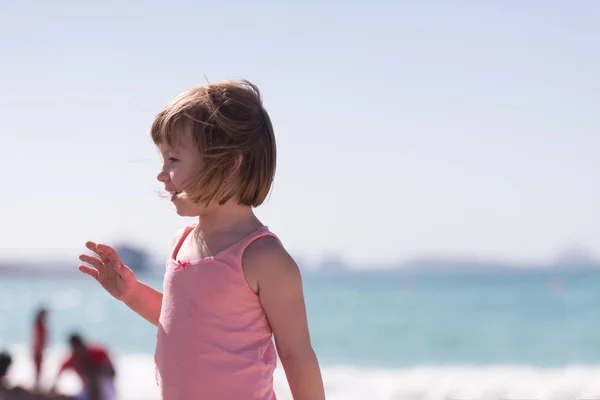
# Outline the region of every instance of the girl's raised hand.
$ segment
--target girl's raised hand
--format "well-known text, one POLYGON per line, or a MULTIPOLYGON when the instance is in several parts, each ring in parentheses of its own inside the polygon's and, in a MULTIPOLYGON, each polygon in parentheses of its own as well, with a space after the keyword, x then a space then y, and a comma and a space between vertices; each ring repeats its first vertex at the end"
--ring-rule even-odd
POLYGON ((92 266, 80 265, 78 270, 94 278, 101 284, 104 289, 117 299, 125 302, 131 299, 137 285, 137 280, 133 271, 122 262, 117 252, 109 246, 92 242, 86 242, 86 247, 90 250, 97 254, 98 257, 86 254, 80 254, 79 259, 83 262, 87 263, 92 266))

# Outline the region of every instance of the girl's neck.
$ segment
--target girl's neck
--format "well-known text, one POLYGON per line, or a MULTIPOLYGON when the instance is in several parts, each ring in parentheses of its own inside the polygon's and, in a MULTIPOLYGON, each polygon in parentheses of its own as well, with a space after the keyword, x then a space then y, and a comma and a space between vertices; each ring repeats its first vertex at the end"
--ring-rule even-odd
POLYGON ((196 231, 211 235, 217 233, 239 230, 249 231, 257 229, 262 225, 254 213, 251 207, 231 204, 226 203, 204 214, 200 215, 196 231))

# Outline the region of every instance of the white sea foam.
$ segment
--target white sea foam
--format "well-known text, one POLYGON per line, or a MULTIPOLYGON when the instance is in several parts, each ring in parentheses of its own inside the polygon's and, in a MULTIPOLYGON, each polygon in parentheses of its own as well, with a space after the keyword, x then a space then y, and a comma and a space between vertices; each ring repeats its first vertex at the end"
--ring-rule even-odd
MULTIPOLYGON (((435 366, 404 369, 369 369, 339 366, 322 368, 328 400, 419 400, 480 399, 493 400, 508 399, 551 400, 600 399, 600 366, 569 367, 550 369, 510 366, 488 366, 484 367, 466 366, 435 366)), ((115 358, 119 374, 118 385, 121 400, 158 400, 158 392, 155 384, 152 357, 148 355, 128 355, 115 358)), ((25 350, 17 349, 13 352, 15 362, 9 376, 10 383, 30 385, 32 377, 32 365, 25 350)), ((63 354, 58 350, 50 350, 48 354, 44 377, 45 382, 50 382, 63 354)), ((283 372, 280 367, 275 374, 276 391, 279 400, 292 400, 283 372)), ((60 380, 59 388, 67 394, 78 390, 78 380, 70 373, 60 380)))

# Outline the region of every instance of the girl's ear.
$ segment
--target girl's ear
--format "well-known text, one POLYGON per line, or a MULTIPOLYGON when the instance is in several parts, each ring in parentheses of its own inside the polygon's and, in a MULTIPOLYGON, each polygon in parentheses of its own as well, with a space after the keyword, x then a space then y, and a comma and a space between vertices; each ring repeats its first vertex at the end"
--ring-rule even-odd
POLYGON ((230 182, 239 172, 243 161, 243 157, 241 153, 236 157, 234 164, 225 180, 226 183, 230 182))
POLYGON ((241 153, 237 156, 233 169, 233 171, 235 174, 239 173, 243 161, 243 157, 241 153))

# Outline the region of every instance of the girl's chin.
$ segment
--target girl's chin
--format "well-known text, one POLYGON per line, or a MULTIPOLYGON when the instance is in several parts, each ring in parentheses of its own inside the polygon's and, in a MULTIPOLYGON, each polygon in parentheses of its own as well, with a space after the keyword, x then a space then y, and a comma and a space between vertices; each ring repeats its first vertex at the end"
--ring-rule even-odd
POLYGON ((176 209, 176 211, 179 216, 186 217, 198 217, 199 215, 197 211, 188 210, 184 210, 176 209))
POLYGON ((186 202, 182 199, 176 199, 173 203, 174 206, 177 214, 181 216, 188 217, 195 217, 199 216, 199 213, 197 209, 193 206, 186 202))

